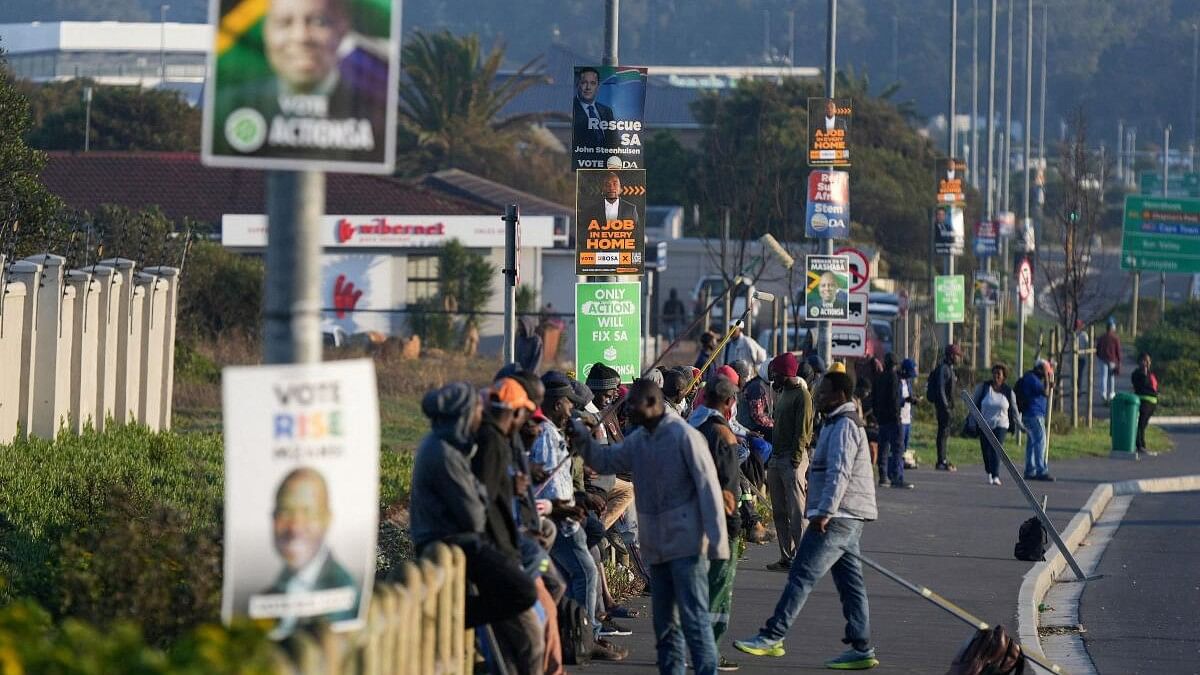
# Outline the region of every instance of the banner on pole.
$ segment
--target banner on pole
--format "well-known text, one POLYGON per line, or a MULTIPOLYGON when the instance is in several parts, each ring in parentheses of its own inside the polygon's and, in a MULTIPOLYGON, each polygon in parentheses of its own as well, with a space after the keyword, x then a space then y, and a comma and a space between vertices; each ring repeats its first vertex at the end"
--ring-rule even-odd
POLYGON ((936 197, 938 203, 947 204, 961 208, 965 206, 966 200, 964 184, 967 172, 967 165, 962 159, 954 158, 945 158, 937 160, 937 179, 938 183, 936 197))
POLYGON ((809 143, 808 162, 809 166, 840 166, 847 167, 851 165, 850 157, 849 136, 853 111, 851 99, 841 98, 809 97, 808 102, 808 137, 809 143))
POLYGON ((988 307, 993 307, 998 304, 999 292, 1000 288, 999 277, 994 273, 977 271, 974 275, 974 284, 972 300, 972 304, 977 307, 983 306, 988 307))
POLYGON ((369 173, 392 173, 395 156, 400 62, 400 1, 381 0, 344 0, 316 3, 210 0, 210 24, 216 28, 208 63, 210 80, 203 97, 202 158, 206 165, 259 169, 312 170, 369 173))
POLYGON ((842 239, 849 237, 850 212, 849 191, 849 173, 844 171, 830 170, 814 170, 809 173, 805 223, 807 236, 815 238, 842 239))
POLYGON ((844 255, 807 255, 806 260, 806 274, 807 282, 805 295, 806 301, 805 314, 810 321, 847 321, 849 314, 848 310, 850 278, 850 258, 844 255))
POLYGON ((622 66, 576 66, 574 70, 574 95, 572 103, 573 134, 572 139, 572 164, 574 169, 622 168, 627 169, 644 168, 642 139, 647 75, 647 68, 622 66))
POLYGON ((585 169, 577 171, 576 238, 576 275, 639 275, 643 273, 645 244, 644 221, 647 200, 646 189, 646 171, 641 169, 585 169))
POLYGON ((935 306, 935 323, 962 323, 965 318, 965 278, 961 275, 935 276, 934 294, 935 306))
POLYGON ((576 368, 579 379, 584 380, 593 365, 602 362, 620 373, 622 383, 630 383, 641 375, 641 350, 639 346, 641 326, 642 307, 641 284, 637 282, 589 282, 576 284, 576 368))
POLYGON ((939 255, 962 255, 965 247, 965 239, 963 211, 950 205, 940 205, 935 208, 934 227, 934 241, 935 253, 939 255))
POLYGON ((997 255, 999 251, 998 232, 997 221, 980 221, 976 224, 974 233, 973 248, 975 256, 979 258, 984 258, 997 255))

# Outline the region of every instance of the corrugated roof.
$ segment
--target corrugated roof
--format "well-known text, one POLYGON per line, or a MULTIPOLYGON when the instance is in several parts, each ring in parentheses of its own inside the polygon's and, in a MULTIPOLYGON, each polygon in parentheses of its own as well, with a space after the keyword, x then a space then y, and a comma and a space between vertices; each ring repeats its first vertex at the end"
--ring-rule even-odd
MULTIPOLYGON (((219 224, 224 213, 263 213, 265 208, 265 171, 208 167, 201 164, 196 153, 113 152, 51 152, 42 177, 48 188, 74 208, 93 210, 105 203, 134 208, 157 206, 171 219, 191 218, 206 223, 219 224)), ((363 174, 328 173, 326 177, 326 213, 347 214, 428 215, 473 215, 496 214, 496 209, 489 204, 415 180, 363 174)))

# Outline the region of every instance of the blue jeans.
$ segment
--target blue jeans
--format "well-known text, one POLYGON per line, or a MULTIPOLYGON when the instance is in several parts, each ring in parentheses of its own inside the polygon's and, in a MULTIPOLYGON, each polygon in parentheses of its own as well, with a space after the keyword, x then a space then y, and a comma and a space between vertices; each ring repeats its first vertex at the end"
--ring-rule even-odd
POLYGON ((689 556, 651 565, 652 614, 656 641, 658 670, 661 675, 684 675, 686 671, 686 657, 689 653, 696 675, 715 675, 718 656, 709 613, 708 560, 701 556, 689 556))
POLYGON ((900 423, 879 424, 878 447, 878 461, 881 471, 881 477, 886 476, 891 482, 903 482, 904 478, 903 473, 904 469, 903 458, 904 447, 900 423))
POLYGON ((870 639, 869 608, 861 564, 858 559, 845 554, 843 548, 857 555, 864 521, 844 518, 833 518, 828 521, 826 533, 822 534, 810 525, 805 531, 788 574, 787 583, 772 615, 758 634, 770 640, 783 640, 818 580, 830 571, 839 595, 846 624, 844 642, 858 649, 867 649, 870 639))
POLYGON ((1024 476, 1027 478, 1044 475, 1048 472, 1046 452, 1045 418, 1029 414, 1023 414, 1022 419, 1027 430, 1024 476))
POLYGON ((596 618, 597 607, 598 573, 593 559, 586 544, 586 536, 582 526, 577 526, 572 534, 564 534, 561 524, 560 529, 550 551, 551 558, 567 580, 567 595, 582 607, 593 624, 594 636, 599 636, 600 623, 596 618))

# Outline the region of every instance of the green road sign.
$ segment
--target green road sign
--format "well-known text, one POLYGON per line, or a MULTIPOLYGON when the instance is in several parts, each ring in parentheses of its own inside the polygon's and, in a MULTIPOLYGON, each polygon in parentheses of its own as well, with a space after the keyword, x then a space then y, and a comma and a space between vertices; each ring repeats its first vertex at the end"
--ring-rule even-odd
POLYGON ((935 276, 935 323, 960 323, 964 321, 965 315, 965 277, 961 275, 935 276))
MULTIPOLYGON (((1200 197, 1200 173, 1190 172, 1181 173, 1177 172, 1169 174, 1168 181, 1168 197, 1200 197)), ((1162 196, 1162 177, 1158 171, 1142 171, 1139 176, 1140 194, 1148 196, 1162 196)))
POLYGON ((640 375, 641 357, 640 340, 641 318, 641 284, 636 282, 608 283, 576 283, 576 366, 578 378, 583 381, 594 363, 602 362, 620 372, 622 383, 630 383, 640 375))
POLYGON ((1126 197, 1123 225, 1121 264, 1123 269, 1185 273, 1200 273, 1200 199, 1176 199, 1131 195, 1126 197))

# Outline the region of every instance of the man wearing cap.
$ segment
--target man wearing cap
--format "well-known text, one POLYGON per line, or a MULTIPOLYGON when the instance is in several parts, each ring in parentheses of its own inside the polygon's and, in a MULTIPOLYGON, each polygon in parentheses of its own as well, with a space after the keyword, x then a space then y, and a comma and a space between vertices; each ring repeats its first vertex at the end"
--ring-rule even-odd
POLYGON ((744 360, 756 367, 760 364, 766 362, 768 358, 767 351, 752 338, 744 334, 740 321, 730 324, 731 336, 724 349, 721 357, 718 362, 725 365, 730 365, 739 359, 744 360))
POLYGON ((806 524, 804 511, 807 485, 808 453, 813 437, 813 405, 807 386, 799 376, 799 364, 793 353, 785 352, 771 361, 769 368, 772 384, 777 393, 772 419, 772 451, 767 468, 767 484, 781 557, 778 561, 767 566, 770 571, 788 572, 806 524))
POLYGON ((927 393, 935 408, 937 423, 936 443, 937 457, 936 469, 944 471, 956 471, 956 467, 947 459, 947 444, 950 431, 950 418, 955 406, 956 373, 954 369, 962 359, 962 351, 958 344, 951 344, 946 346, 943 359, 931 373, 927 389, 927 393))
POLYGON ((627 399, 630 421, 635 428, 622 443, 606 446, 598 444, 579 420, 572 427, 572 446, 592 468, 605 472, 633 472, 642 549, 651 568, 652 613, 657 645, 657 663, 661 673, 684 673, 686 654, 697 675, 715 675, 718 660, 709 614, 708 561, 727 559, 730 555, 725 524, 725 505, 714 464, 703 436, 681 418, 666 412, 660 387, 647 380, 635 381, 627 399))
POLYGON ((1038 358, 1031 370, 1027 371, 1017 383, 1015 390, 1018 403, 1023 405, 1020 411, 1027 435, 1024 477, 1029 480, 1055 481, 1048 471, 1046 452, 1046 429, 1045 424, 1048 408, 1048 395, 1052 387, 1053 368, 1049 362, 1038 358))
POLYGON ((530 456, 534 477, 540 481, 541 498, 551 500, 553 505, 550 516, 557 526, 558 534, 551 548, 551 558, 566 578, 568 586, 567 595, 582 607, 591 621, 596 644, 592 657, 604 660, 622 660, 626 654, 599 636, 600 624, 597 615, 598 574, 595 563, 588 549, 586 537, 582 524, 587 517, 584 507, 575 503, 575 492, 570 470, 570 455, 564 433, 577 403, 581 406, 587 403, 577 395, 569 378, 559 371, 549 371, 541 378, 546 391, 541 411, 546 418, 541 427, 541 432, 531 449, 530 456))
POLYGON ((1100 362, 1100 374, 1101 384, 1100 391, 1102 402, 1106 404, 1110 403, 1115 395, 1116 377, 1120 373, 1121 353, 1121 345, 1116 330, 1116 321, 1110 317, 1107 323, 1106 332, 1096 339, 1096 355, 1100 362))

